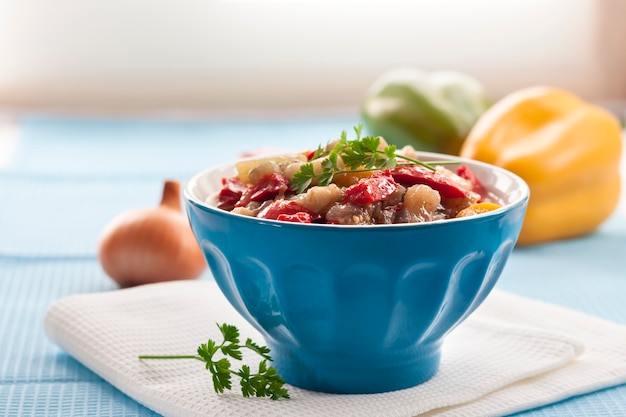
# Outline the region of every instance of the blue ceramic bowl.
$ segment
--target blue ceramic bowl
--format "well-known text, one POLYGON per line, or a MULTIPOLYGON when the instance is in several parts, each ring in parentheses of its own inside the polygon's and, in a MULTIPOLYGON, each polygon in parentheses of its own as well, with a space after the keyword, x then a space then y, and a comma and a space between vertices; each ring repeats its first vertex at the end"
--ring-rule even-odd
POLYGON ((302 224, 259 219, 230 213, 216 208, 213 199, 221 187, 221 178, 235 175, 234 162, 196 174, 187 184, 184 195, 191 225, 217 283, 229 301, 264 337, 272 352, 275 366, 287 383, 307 389, 336 393, 376 393, 406 388, 425 382, 437 372, 444 337, 477 308, 494 287, 516 242, 524 217, 529 191, 527 185, 514 174, 487 164, 436 154, 420 153, 423 160, 455 159, 467 164, 482 182, 504 202, 503 208, 478 216, 416 224, 356 226, 302 224))

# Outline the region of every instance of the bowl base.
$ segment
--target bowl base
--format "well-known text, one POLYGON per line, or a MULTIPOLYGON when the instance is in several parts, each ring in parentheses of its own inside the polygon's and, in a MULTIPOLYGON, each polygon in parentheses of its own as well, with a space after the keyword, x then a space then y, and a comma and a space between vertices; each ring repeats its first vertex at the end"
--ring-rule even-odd
POLYGON ((349 354, 343 357, 336 355, 329 356, 317 354, 307 354, 299 350, 295 353, 268 342, 273 360, 272 364, 287 383, 300 388, 322 392, 341 394, 368 394, 385 392, 409 388, 425 382, 432 378, 436 373, 439 367, 441 354, 440 345, 421 347, 398 353, 384 353, 385 359, 371 355, 361 357, 349 354), (387 362, 394 361, 390 364, 382 365, 383 361, 387 362), (382 366, 375 366, 378 362, 382 366))

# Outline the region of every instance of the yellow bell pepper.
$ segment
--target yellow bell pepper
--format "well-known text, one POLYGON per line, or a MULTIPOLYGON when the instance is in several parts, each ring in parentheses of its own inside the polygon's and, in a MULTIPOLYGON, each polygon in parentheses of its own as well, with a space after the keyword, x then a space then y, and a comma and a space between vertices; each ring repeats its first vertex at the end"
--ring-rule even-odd
POLYGON ((522 245, 535 244, 584 235, 593 231, 612 214, 617 205, 621 189, 619 169, 622 144, 622 131, 617 118, 600 107, 584 101, 567 91, 548 87, 535 87, 517 91, 503 98, 483 114, 471 130, 460 151, 461 156, 487 162, 504 168, 517 174, 527 182, 531 191, 526 215, 518 243, 522 245))

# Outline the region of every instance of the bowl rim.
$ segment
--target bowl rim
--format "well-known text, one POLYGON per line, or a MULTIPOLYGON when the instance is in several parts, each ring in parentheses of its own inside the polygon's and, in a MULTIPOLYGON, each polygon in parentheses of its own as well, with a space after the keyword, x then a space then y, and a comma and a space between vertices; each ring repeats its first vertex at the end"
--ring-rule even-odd
POLYGON ((449 219, 441 219, 427 222, 413 223, 353 225, 332 224, 288 222, 276 220, 259 218, 240 214, 220 209, 203 201, 194 194, 193 189, 201 178, 217 170, 223 170, 233 166, 238 162, 243 161, 276 157, 299 153, 293 152, 276 153, 232 160, 225 163, 207 168, 196 173, 187 181, 183 189, 183 197, 186 202, 206 211, 216 214, 221 217, 235 219, 256 224, 283 227, 360 230, 379 230, 391 228, 412 229, 416 228, 439 227, 460 222, 484 221, 492 217, 499 217, 526 203, 530 196, 530 189, 527 183, 518 175, 499 166, 476 160, 453 155, 422 151, 416 151, 419 158, 426 157, 432 160, 452 160, 462 164, 479 166, 496 172, 507 177, 515 183, 520 194, 517 199, 497 209, 476 215, 449 219))

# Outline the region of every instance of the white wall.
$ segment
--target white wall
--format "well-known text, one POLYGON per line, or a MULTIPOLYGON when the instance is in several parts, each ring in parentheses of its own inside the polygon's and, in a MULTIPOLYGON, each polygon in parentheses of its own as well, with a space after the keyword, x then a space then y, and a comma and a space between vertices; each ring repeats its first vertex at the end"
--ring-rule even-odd
POLYGON ((496 98, 514 89, 535 84, 555 84, 594 100, 626 99, 626 0, 445 0, 397 1, 304 0, 300 1, 142 0, 0 0, 0 106, 10 107, 97 108, 191 108, 200 109, 326 107, 357 107, 366 88, 384 71, 403 64, 429 70, 452 69, 468 72, 481 80, 496 98))

